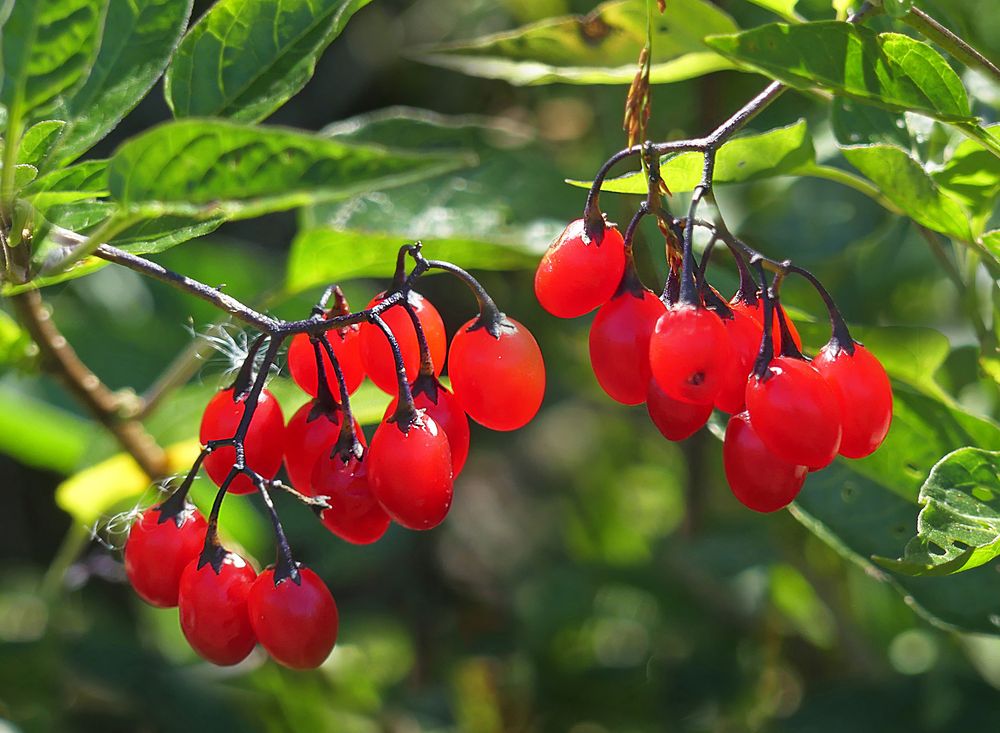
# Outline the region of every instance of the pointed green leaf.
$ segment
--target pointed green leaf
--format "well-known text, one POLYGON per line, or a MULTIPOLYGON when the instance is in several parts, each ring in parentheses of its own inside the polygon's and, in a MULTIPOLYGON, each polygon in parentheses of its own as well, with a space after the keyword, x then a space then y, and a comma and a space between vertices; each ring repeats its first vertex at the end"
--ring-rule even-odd
POLYGON ((932 173, 932 178, 939 187, 963 203, 972 214, 976 221, 975 230, 981 231, 995 209, 1000 191, 1000 160, 975 140, 964 140, 946 158, 943 168, 932 173))
MULTIPOLYGON (((476 76, 501 79, 517 85, 548 84, 558 82, 585 84, 628 84, 635 77, 637 52, 646 42, 647 11, 644 0, 616 0, 601 4, 588 16, 571 16, 545 20, 516 30, 458 43, 427 48, 419 54, 420 60, 476 76)), ((671 0, 665 13, 654 18, 651 70, 651 80, 654 84, 678 81, 733 67, 732 63, 713 52, 703 42, 705 35, 730 33, 738 30, 733 20, 707 0, 671 0)))
POLYGON ((193 26, 180 45, 165 77, 165 95, 176 117, 219 116, 250 122, 266 118, 300 90, 313 75, 316 62, 324 50, 341 32, 352 15, 371 0, 220 0, 193 26))
POLYGON ((834 100, 832 109, 831 120, 835 137, 841 146, 851 146, 869 144, 895 145, 906 151, 911 151, 914 146, 914 138, 903 114, 847 98, 839 97, 834 100))
POLYGON ((100 42, 103 18, 108 0, 29 0, 15 3, 2 29, 3 82, 0 88, 0 99, 10 113, 31 122, 56 107, 60 97, 68 94, 85 81, 100 42))
POLYGON ((198 218, 245 218, 328 200, 343 199, 363 191, 391 187, 460 167, 471 162, 468 158, 452 154, 424 154, 394 151, 378 147, 349 145, 337 141, 282 128, 264 128, 221 121, 183 120, 161 125, 123 144, 111 158, 107 172, 111 196, 130 211, 142 211, 150 215, 170 213, 198 218))
POLYGON ((958 200, 942 189, 915 158, 895 146, 873 145, 843 148, 842 152, 850 163, 879 187, 885 196, 916 222, 934 230, 967 242, 973 239, 969 214, 958 200))
MULTIPOLYGON (((813 144, 804 119, 793 124, 763 133, 746 135, 729 141, 722 146, 717 153, 714 182, 719 184, 738 183, 770 177, 795 174, 810 169, 815 162, 813 144)), ((671 192, 692 191, 701 179, 704 157, 702 153, 690 152, 662 158, 661 175, 671 192)), ((646 194, 647 190, 646 176, 640 171, 605 181, 601 190, 622 193, 646 194)), ((589 188, 592 182, 568 181, 573 185, 589 188)))
POLYGON ((765 8, 780 16, 789 22, 798 22, 802 20, 795 10, 798 0, 750 0, 750 2, 765 8))
POLYGON ((87 82, 67 100, 64 110, 68 123, 52 161, 64 164, 78 157, 106 135, 144 98, 161 75, 178 43, 190 16, 193 0, 116 0, 109 5, 100 47, 87 82))
POLYGON ((46 120, 37 123, 27 130, 21 140, 18 150, 18 163, 34 165, 37 169, 58 140, 66 123, 60 120, 46 120))
POLYGON ((890 33, 877 34, 866 28, 836 21, 821 21, 791 26, 778 23, 758 27, 738 34, 708 38, 706 42, 720 53, 759 72, 798 88, 820 88, 899 111, 917 111, 945 121, 972 121, 967 94, 959 78, 944 58, 929 45, 900 34, 890 33))
POLYGON ((980 566, 1000 555, 1000 452, 992 452, 976 448, 963 448, 947 455, 934 467, 920 491, 919 502, 922 506, 917 523, 917 535, 907 543, 902 557, 897 560, 882 558, 879 563, 889 569, 911 575, 948 575, 980 566))

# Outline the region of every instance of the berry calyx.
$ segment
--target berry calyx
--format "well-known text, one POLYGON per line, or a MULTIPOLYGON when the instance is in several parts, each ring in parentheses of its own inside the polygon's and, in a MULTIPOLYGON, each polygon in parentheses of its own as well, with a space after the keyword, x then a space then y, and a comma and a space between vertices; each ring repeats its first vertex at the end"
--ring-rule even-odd
POLYGON ((188 642, 201 657, 217 665, 226 666, 236 664, 247 657, 256 644, 256 637, 250 622, 247 601, 252 586, 257 576, 253 568, 240 556, 231 552, 223 552, 218 559, 218 570, 208 561, 199 567, 200 559, 195 559, 187 565, 181 576, 178 599, 180 626, 188 642))
MULTIPOLYGON (((289 421, 285 431, 285 448, 284 461, 292 486, 300 492, 309 495, 316 495, 310 485, 314 467, 320 458, 329 456, 341 435, 341 409, 334 407, 326 407, 317 400, 312 400, 301 407, 289 421)), ((360 442, 364 445, 364 436, 359 426, 355 420, 355 434, 360 442)))
POLYGON ((590 329, 589 346, 591 364, 598 382, 604 391, 614 400, 627 405, 640 404, 645 400, 651 373, 649 362, 649 342, 657 321, 666 311, 666 305, 648 289, 640 288, 637 294, 628 289, 622 290, 599 309, 590 329))
POLYGON ((863 346, 854 342, 853 355, 834 341, 826 345, 811 363, 832 388, 840 403, 843 432, 839 451, 841 455, 853 459, 862 458, 874 452, 881 444, 887 435, 892 418, 893 400, 890 382, 885 370, 877 358, 863 346))
POLYGON ((492 335, 488 327, 477 317, 461 326, 452 341, 449 357, 449 373, 455 398, 469 417, 485 427, 500 431, 514 430, 524 426, 534 417, 541 405, 545 389, 545 369, 542 354, 532 334, 516 320, 504 317, 498 325, 496 336, 492 335))
POLYGON ((299 566, 300 584, 288 577, 275 583, 275 572, 270 568, 261 573, 251 587, 248 600, 249 618, 258 640, 276 662, 293 669, 312 669, 321 665, 333 649, 337 638, 339 622, 338 610, 333 597, 326 585, 312 570, 299 566))
POLYGON ((819 372, 804 360, 788 357, 778 357, 773 359, 763 377, 751 376, 747 384, 746 403, 748 412, 756 433, 767 448, 776 456, 793 465, 803 465, 813 469, 825 467, 833 460, 839 450, 842 432, 840 404, 835 392, 819 372))
POLYGON ((664 437, 672 441, 680 441, 689 437, 705 425, 713 409, 711 403, 700 404, 685 402, 672 398, 663 391, 654 379, 650 379, 646 399, 647 412, 651 420, 664 437))
MULTIPOLYGON (((360 327, 356 324, 340 329, 335 329, 328 332, 327 337, 343 374, 348 393, 353 394, 364 380, 365 374, 361 359, 360 338, 360 327)), ((314 346, 307 334, 297 334, 292 338, 287 355, 288 368, 293 379, 300 388, 312 397, 318 396, 318 374, 314 346)), ((339 399, 340 389, 333 365, 324 347, 320 346, 326 381, 330 393, 339 399)))
POLYGON ((570 223, 548 248, 537 269, 534 282, 535 294, 542 307, 554 316, 568 318, 582 316, 605 303, 614 295, 622 276, 626 261, 623 237, 616 227, 605 224, 601 235, 592 239, 586 235, 584 219, 580 218, 570 223))
POLYGON ((392 521, 372 492, 367 473, 367 462, 352 458, 346 463, 335 456, 320 458, 315 465, 311 480, 314 496, 327 496, 331 508, 322 511, 320 517, 325 527, 334 534, 353 544, 370 544, 382 538, 392 521))
MULTIPOLYGON (((397 379, 395 363, 392 351, 382 330, 372 323, 363 323, 360 329, 360 350, 362 363, 367 374, 378 387, 389 394, 394 394, 397 389, 397 379)), ((440 374, 444 365, 447 349, 446 333, 442 319, 435 307, 421 295, 410 290, 407 296, 409 305, 413 309, 423 328, 436 374, 440 374)), ((420 364, 420 352, 418 339, 412 322, 403 305, 396 305, 382 312, 380 316, 392 332, 399 346, 409 382, 416 378, 420 364)), ((379 293, 368 305, 369 309, 382 300, 386 293, 379 293)))
POLYGON ((388 514, 402 526, 417 530, 431 529, 441 523, 450 509, 453 493, 452 461, 447 437, 432 417, 418 414, 418 419, 407 427, 397 422, 381 422, 374 435, 366 459, 368 466, 368 477, 373 494, 388 514))
POLYGON ((809 470, 805 466, 792 464, 774 455, 764 444, 752 426, 750 416, 746 411, 731 417, 728 423, 723 444, 723 458, 726 477, 731 490, 740 502, 752 510, 764 513, 776 511, 788 505, 797 496, 803 485, 809 470))
MULTIPOLYGON (((284 421, 280 405, 274 396, 265 388, 261 392, 244 440, 244 454, 247 467, 255 471, 266 479, 273 479, 281 466, 284 449, 284 421)), ((244 413, 246 394, 234 399, 234 390, 230 388, 218 392, 208 404, 203 414, 200 429, 200 440, 203 446, 212 440, 228 439, 234 436, 244 413)), ((211 452, 204 460, 204 468, 214 483, 220 487, 235 464, 236 452, 232 446, 222 446, 211 452)), ((248 476, 241 474, 229 485, 229 492, 236 494, 252 493, 256 488, 248 476)))
POLYGON ((668 309, 657 321, 650 342, 650 364, 652 376, 667 395, 677 400, 699 404, 711 404, 722 386, 727 364, 732 357, 730 341, 726 328, 715 314, 705 308, 682 304, 668 309))
MULTIPOLYGON (((420 375, 411 387, 415 407, 431 417, 444 432, 447 437, 451 453, 453 468, 453 478, 457 478, 464 466, 469 453, 470 443, 470 429, 468 417, 452 392, 448 390, 432 375, 420 375)), ((387 419, 396 412, 398 404, 398 396, 389 404, 383 419, 387 419)))
POLYGON ((124 551, 124 562, 126 574, 135 592, 145 601, 153 606, 165 608, 177 606, 180 578, 186 566, 200 554, 204 543, 207 524, 200 512, 192 505, 188 504, 177 516, 163 517, 160 506, 150 508, 141 513, 130 528, 124 551))

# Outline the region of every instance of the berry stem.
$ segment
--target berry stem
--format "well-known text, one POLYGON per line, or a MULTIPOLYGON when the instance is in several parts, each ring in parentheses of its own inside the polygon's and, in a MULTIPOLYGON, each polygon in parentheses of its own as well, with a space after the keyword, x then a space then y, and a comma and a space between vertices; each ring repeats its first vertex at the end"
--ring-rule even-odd
POLYGON ((333 367, 340 391, 342 415, 342 422, 339 436, 331 456, 338 455, 345 464, 353 457, 361 461, 363 454, 363 448, 356 434, 352 409, 350 403, 350 398, 344 375, 341 366, 335 356, 326 334, 319 336, 319 342, 326 351, 333 367))
POLYGON ((158 523, 162 523, 170 519, 174 520, 178 525, 188 504, 187 499, 190 490, 204 460, 214 449, 205 446, 200 452, 190 469, 181 483, 160 506, 160 514, 158 523))
POLYGON ((829 342, 831 349, 835 351, 844 350, 850 355, 854 354, 856 342, 851 336, 845 320, 829 292, 813 274, 804 268, 788 263, 785 269, 790 273, 796 274, 807 280, 822 298, 828 311, 832 330, 831 337, 829 342))
POLYGON ((369 316, 370 321, 381 329, 392 351, 396 369, 398 390, 398 404, 393 416, 388 420, 395 423, 403 433, 408 433, 409 429, 420 420, 420 416, 414 404, 413 397, 407 378, 405 366, 397 340, 389 327, 379 315, 375 314, 369 316))
MULTIPOLYGON (((317 371, 317 392, 316 401, 323 409, 329 412, 337 410, 340 406, 330 390, 327 378, 325 364, 322 356, 325 343, 329 347, 328 334, 309 337, 313 348, 317 371)), ((331 357, 331 363, 335 365, 335 369, 339 367, 331 357)), ((327 353, 332 357, 333 352, 331 347, 327 353)))
POLYGON ((270 517, 275 535, 278 552, 276 565, 274 573, 274 581, 275 587, 285 580, 290 579, 297 585, 301 585, 301 577, 296 563, 293 558, 289 544, 271 497, 266 485, 268 482, 264 480, 259 480, 256 485, 270 517))
POLYGON ((211 565, 216 574, 220 573, 226 551, 219 541, 217 529, 219 516, 222 504, 228 492, 229 487, 241 471, 234 466, 220 486, 215 496, 208 520, 204 546, 199 558, 197 567, 201 569, 206 563, 211 565))
POLYGON ((476 278, 460 267, 448 262, 437 260, 425 260, 420 254, 415 255, 429 268, 444 270, 457 277, 465 283, 472 291, 476 297, 480 309, 479 317, 470 329, 483 327, 495 338, 499 338, 506 317, 499 309, 494 301, 476 278))
POLYGON ((689 206, 688 214, 683 233, 682 267, 680 277, 680 286, 679 303, 683 306, 701 306, 701 299, 698 291, 695 272, 696 268, 693 255, 693 240, 694 220, 698 207, 705 195, 711 191, 712 179, 714 171, 715 154, 713 150, 705 152, 703 172, 701 181, 694 189, 689 206))
POLYGON ((769 365, 774 356, 772 336, 774 318, 773 313, 774 304, 770 289, 766 284, 766 277, 762 260, 751 258, 751 265, 757 269, 762 284, 761 291, 761 298, 763 302, 763 333, 760 348, 751 374, 758 379, 765 379, 769 373, 769 365))

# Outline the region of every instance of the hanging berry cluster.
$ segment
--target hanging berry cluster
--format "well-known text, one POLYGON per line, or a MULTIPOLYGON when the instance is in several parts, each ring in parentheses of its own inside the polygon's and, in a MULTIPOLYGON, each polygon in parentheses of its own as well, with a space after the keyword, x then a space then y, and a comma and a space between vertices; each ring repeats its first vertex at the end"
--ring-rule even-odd
POLYGON ((829 465, 837 455, 859 459, 875 451, 887 435, 893 411, 890 382, 880 362, 852 337, 829 293, 811 273, 786 261, 767 259, 730 233, 720 218, 714 223, 695 218, 701 199, 710 197, 715 151, 725 136, 717 132, 705 139, 630 147, 612 157, 600 171, 590 192, 583 218, 571 222, 549 247, 536 270, 535 291, 540 304, 555 317, 576 318, 597 309, 589 335, 591 363, 599 385, 613 400, 630 405, 645 403, 651 420, 667 439, 679 442, 704 426, 714 408, 730 415, 723 446, 725 474, 735 498, 754 511, 769 512, 785 507, 796 497, 808 473, 829 465), (829 310, 832 337, 812 360, 802 355, 800 335, 778 300, 782 278, 794 274, 805 278, 819 293, 829 310), (605 176, 616 162, 641 152, 648 177, 648 193, 623 235, 598 209, 598 195, 605 176), (705 153, 705 169, 686 218, 673 218, 662 201, 663 186, 659 171, 661 153, 695 149, 705 153), (654 215, 665 237, 669 275, 659 297, 642 284, 633 259, 632 241, 641 218, 654 215), (714 246, 720 241, 731 251, 740 275, 740 287, 727 302, 705 277, 714 246), (692 244, 694 227, 706 228, 712 236, 700 264, 694 262, 692 244), (776 273, 768 285, 765 268, 776 273))
POLYGON ((470 444, 469 418, 488 428, 505 431, 520 428, 532 419, 541 405, 545 383, 543 356, 528 329, 502 313, 480 284, 467 272, 450 263, 425 259, 416 243, 401 248, 392 285, 374 297, 365 310, 352 314, 339 288, 329 288, 306 321, 280 322, 243 310, 243 320, 259 319, 261 330, 233 384, 216 394, 204 411, 200 433, 202 451, 180 486, 161 504, 144 511, 132 525, 125 547, 125 571, 138 596, 158 607, 178 606, 182 631, 195 652, 217 665, 233 665, 246 658, 258 642, 279 663, 298 670, 319 666, 337 641, 338 613, 332 593, 314 572, 294 561, 269 491, 286 489, 314 508, 326 528, 349 543, 366 544, 379 540, 393 521, 411 530, 429 530, 444 521, 452 502, 454 481, 464 467, 470 444), (277 563, 258 575, 249 561, 219 544, 217 518, 226 494, 260 493, 272 520, 278 551, 277 563), (479 315, 460 326, 448 349, 444 324, 433 304, 412 289, 415 280, 432 268, 449 272, 468 284, 478 299, 479 315), (312 398, 285 424, 280 404, 264 384, 284 339, 290 335, 287 363, 293 380, 312 398), (366 376, 394 398, 368 445, 351 411, 350 399, 366 376), (189 489, 202 466, 219 489, 207 521, 187 500, 189 489), (452 391, 440 382, 446 352, 452 391), (291 486, 275 478, 284 464, 291 486))

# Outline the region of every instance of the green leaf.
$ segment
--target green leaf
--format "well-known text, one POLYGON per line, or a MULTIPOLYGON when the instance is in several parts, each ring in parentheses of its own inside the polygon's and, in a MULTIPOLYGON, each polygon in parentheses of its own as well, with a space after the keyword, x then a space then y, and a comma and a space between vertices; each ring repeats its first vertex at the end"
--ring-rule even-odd
POLYGON ((126 142, 113 154, 107 170, 110 195, 130 211, 140 211, 151 217, 168 213, 197 218, 247 218, 327 200, 342 199, 363 191, 391 187, 460 167, 470 161, 462 156, 397 152, 370 146, 355 146, 283 128, 263 128, 221 121, 183 120, 163 124, 126 142))
POLYGON ((843 146, 852 146, 866 144, 878 144, 895 145, 906 151, 912 151, 914 147, 913 135, 902 113, 894 112, 869 104, 838 96, 833 103, 831 119, 834 133, 838 143, 843 146))
POLYGON ((302 234, 294 241, 286 286, 293 291, 349 276, 345 268, 378 267, 367 274, 386 274, 385 258, 377 266, 373 261, 407 241, 422 240, 429 257, 456 257, 464 266, 509 269, 534 268, 541 250, 565 225, 564 219, 579 211, 579 194, 570 188, 550 185, 561 172, 544 147, 534 141, 531 130, 480 117, 447 117, 414 109, 393 109, 348 120, 325 131, 334 139, 355 144, 380 144, 396 141, 415 150, 452 151, 458 147, 476 154, 478 165, 397 188, 387 195, 381 192, 361 195, 344 201, 314 206, 302 211, 302 234), (321 253, 347 250, 356 245, 349 258, 328 258, 321 253))
MULTIPOLYGON (((424 49, 417 57, 422 61, 476 76, 501 79, 517 85, 549 84, 558 82, 581 84, 629 84, 635 76, 637 51, 645 45, 647 18, 645 0, 626 0, 602 3, 588 16, 570 16, 545 20, 512 31, 424 49)), ((703 41, 705 35, 735 32, 738 28, 730 17, 707 0, 671 0, 665 13, 654 18, 651 66, 651 80, 653 84, 680 81, 715 71, 733 68, 733 64, 710 50, 703 41)))
POLYGON ((958 200, 942 189, 913 156, 895 146, 872 145, 842 148, 842 152, 849 162, 875 184, 888 199, 913 220, 929 228, 966 242, 974 240, 969 214, 958 200))
POLYGON ((976 231, 982 231, 995 208, 1000 190, 1000 160, 975 140, 964 140, 946 159, 943 168, 932 173, 932 178, 939 187, 963 203, 973 216, 976 231))
POLYGON ((900 18, 907 14, 912 8, 914 4, 914 0, 882 0, 881 5, 889 15, 895 18, 900 18))
MULTIPOLYGON (((793 124, 763 133, 747 135, 728 141, 717 152, 714 183, 739 183, 763 178, 801 173, 810 169, 815 162, 813 145, 804 119, 793 124)), ((697 151, 662 158, 661 175, 671 192, 692 191, 701 179, 704 156, 697 151)), ((640 171, 604 181, 602 191, 641 194, 647 193, 646 176, 640 171)), ((573 185, 589 188, 592 182, 568 181, 573 185)))
POLYGON ((961 81, 944 58, 929 45, 900 34, 890 33, 877 34, 866 28, 836 21, 820 21, 791 26, 777 23, 758 27, 738 34, 708 38, 706 42, 722 54, 753 69, 796 88, 807 89, 818 87, 843 95, 899 111, 917 111, 945 121, 972 122, 967 95, 961 81))
POLYGON ((17 363, 23 360, 26 356, 30 340, 28 336, 14 319, 4 311, 0 311, 0 364, 6 364, 17 363))
POLYGON ((66 474, 74 469, 84 457, 95 428, 94 424, 28 395, 24 390, 4 384, 0 389, 0 451, 27 465, 66 474))
POLYGON ((919 502, 922 506, 917 523, 917 535, 908 542, 900 559, 880 558, 879 563, 889 569, 912 575, 949 575, 983 565, 1000 555, 1000 453, 970 447, 958 450, 946 456, 934 467, 920 491, 919 502))
POLYGON ((71 93, 74 88, 85 81, 100 42, 103 16, 109 0, 29 0, 15 3, 2 29, 3 84, 0 88, 0 100, 7 108, 12 119, 37 120, 57 106, 60 97, 71 93))
POLYGON ((178 43, 190 16, 193 0, 116 0, 109 5, 100 47, 87 82, 67 100, 64 113, 68 122, 52 160, 64 164, 78 157, 106 135, 144 98, 161 75, 178 43))
POLYGON ((988 232, 983 235, 982 240, 985 247, 997 260, 1000 260, 1000 229, 996 229, 988 232))
POLYGON ((220 0, 192 27, 179 46, 165 77, 165 95, 176 117, 221 116, 252 123, 266 118, 300 90, 313 75, 316 62, 325 49, 341 32, 352 15, 371 0, 220 0))
POLYGON ((22 138, 18 150, 18 162, 24 164, 31 164, 37 168, 42 162, 59 139, 66 123, 60 120, 46 120, 37 123, 28 129, 22 138))
POLYGON ((786 21, 794 23, 802 20, 795 10, 798 0, 749 0, 753 3, 769 10, 785 19, 786 21))

